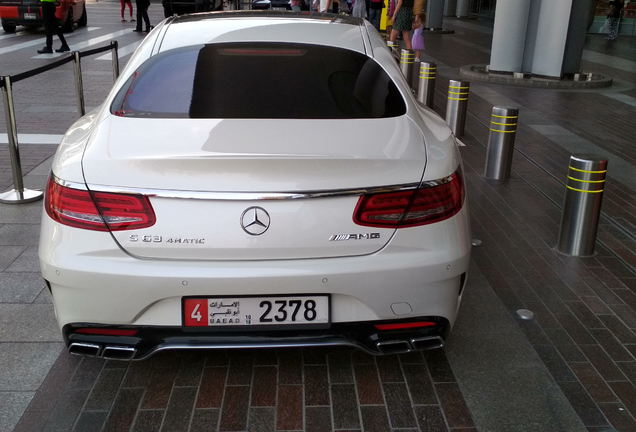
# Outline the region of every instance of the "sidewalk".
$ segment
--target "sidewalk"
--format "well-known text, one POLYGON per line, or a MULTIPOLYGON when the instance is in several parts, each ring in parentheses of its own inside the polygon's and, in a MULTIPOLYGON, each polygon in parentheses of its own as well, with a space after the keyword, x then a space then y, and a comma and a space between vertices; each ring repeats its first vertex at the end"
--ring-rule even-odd
MULTIPOLYGON (((160 354, 145 362, 123 363, 70 356, 63 350, 48 294, 39 275, 37 248, 42 203, 9 206, 0 204, 0 366, 0 431, 77 430, 204 430, 202 424, 213 430, 342 430, 519 431, 636 431, 636 152, 633 141, 636 131, 636 68, 634 40, 622 37, 612 45, 596 35, 588 36, 582 69, 613 77, 613 88, 588 91, 544 90, 471 82, 465 137, 461 137, 473 236, 484 244, 474 249, 468 284, 456 326, 445 349, 399 356, 372 357, 350 350, 290 350, 160 354), (609 161, 596 254, 589 258, 570 258, 555 251, 570 153, 582 151, 606 156, 609 161), (519 106, 520 112, 511 179, 502 182, 482 178, 492 105, 519 106), (522 321, 516 317, 517 309, 533 310, 535 321, 522 321)), ((449 79, 459 79, 459 68, 465 64, 488 64, 492 22, 446 18, 443 25, 456 31, 451 35, 426 35, 425 60, 438 62, 435 111, 444 116, 449 79)), ((26 144, 20 148, 26 187, 43 188, 55 145, 26 144)), ((12 181, 7 148, 0 145, 0 188, 5 191, 12 181)), ((43 133, 33 127, 18 128, 21 133, 43 133)))

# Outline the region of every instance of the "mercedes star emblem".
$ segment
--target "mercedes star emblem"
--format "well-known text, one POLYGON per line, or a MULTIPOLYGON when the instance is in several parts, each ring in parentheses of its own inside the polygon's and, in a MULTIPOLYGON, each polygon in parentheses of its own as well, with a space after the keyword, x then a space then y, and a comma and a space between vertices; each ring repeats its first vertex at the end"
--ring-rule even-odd
POLYGON ((260 207, 250 207, 244 211, 241 217, 241 225, 244 231, 251 235, 256 236, 260 235, 266 232, 270 224, 270 217, 266 210, 260 207))

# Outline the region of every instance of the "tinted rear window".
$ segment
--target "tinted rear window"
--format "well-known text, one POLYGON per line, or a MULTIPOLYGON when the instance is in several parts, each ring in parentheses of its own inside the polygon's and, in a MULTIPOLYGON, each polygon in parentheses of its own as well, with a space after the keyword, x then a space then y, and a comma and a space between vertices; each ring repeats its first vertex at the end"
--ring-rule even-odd
POLYGON ((216 44, 172 50, 153 57, 139 68, 131 77, 115 99, 111 108, 112 114, 129 117, 190 118, 241 118, 330 119, 394 117, 405 114, 405 102, 392 80, 374 60, 357 52, 330 47, 296 44, 242 43, 238 44, 216 44))

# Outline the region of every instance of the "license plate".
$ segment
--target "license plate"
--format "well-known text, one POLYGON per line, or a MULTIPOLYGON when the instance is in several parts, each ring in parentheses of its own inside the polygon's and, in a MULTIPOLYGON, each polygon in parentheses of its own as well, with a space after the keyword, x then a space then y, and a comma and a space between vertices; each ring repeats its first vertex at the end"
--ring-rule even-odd
POLYGON ((24 19, 30 19, 34 20, 38 18, 37 17, 36 13, 24 13, 24 19))
POLYGON ((184 326, 189 327, 247 326, 260 325, 276 325, 325 324, 329 323, 329 295, 314 295, 312 296, 285 296, 263 297, 235 297, 213 298, 183 298, 183 318, 184 326))
POLYGON ((283 11, 287 10, 287 8, 285 7, 272 7, 272 10, 283 11))

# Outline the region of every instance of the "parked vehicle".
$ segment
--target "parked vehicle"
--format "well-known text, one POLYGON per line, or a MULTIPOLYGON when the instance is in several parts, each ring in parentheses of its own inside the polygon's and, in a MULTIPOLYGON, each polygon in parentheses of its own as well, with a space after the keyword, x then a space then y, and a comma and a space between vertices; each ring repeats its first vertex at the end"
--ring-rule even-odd
POLYGON ((39 250, 42 274, 49 286, 63 338, 71 353, 121 359, 139 359, 165 349, 273 347, 351 345, 377 355, 441 347, 455 322, 469 266, 471 239, 459 147, 444 119, 418 102, 379 33, 365 20, 338 15, 267 11, 196 14, 169 18, 157 25, 135 52, 104 103, 70 127, 58 148, 46 190, 39 250))
POLYGON ((219 11, 223 10, 223 0, 162 0, 162 6, 164 10, 164 15, 166 18, 174 15, 179 15, 212 11, 219 11))
MULTIPOLYGON (((8 33, 12 33, 16 31, 17 26, 43 26, 43 16, 39 0, 0 0, 0 18, 3 30, 8 33)), ((56 17, 61 27, 64 32, 73 32, 76 23, 78 27, 83 27, 87 25, 87 15, 86 11, 85 0, 56 0, 56 17)))

